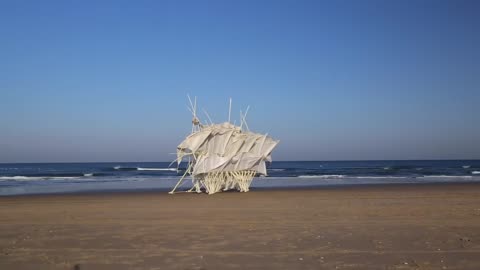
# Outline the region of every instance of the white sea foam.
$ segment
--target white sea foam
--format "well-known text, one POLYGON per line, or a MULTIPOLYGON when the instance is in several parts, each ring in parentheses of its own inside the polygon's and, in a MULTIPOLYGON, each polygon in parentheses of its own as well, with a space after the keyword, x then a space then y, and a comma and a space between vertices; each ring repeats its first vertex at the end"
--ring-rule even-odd
POLYGON ((93 175, 93 173, 86 173, 84 174, 83 175, 83 176, 88 177, 94 176, 93 175))
POLYGON ((467 169, 471 167, 470 165, 466 165, 462 166, 462 168, 467 169))
POLYGON ((472 176, 460 176, 444 175, 427 175, 425 176, 421 176, 424 178, 472 178, 472 176))
POLYGON ((1 176, 0 179, 0 181, 28 181, 47 180, 57 180, 72 179, 76 179, 80 177, 70 176, 64 176, 48 177, 42 176, 44 177, 38 176, 1 176))
POLYGON ((363 179, 404 179, 409 177, 401 176, 352 176, 352 178, 363 179))
POLYGON ((357 176, 337 175, 301 175, 297 177, 300 178, 343 178, 362 179, 405 179, 410 177, 402 176, 357 176))
POLYGON ((123 167, 119 166, 115 166, 114 169, 118 170, 119 169, 123 167))
POLYGON ((21 181, 38 180, 42 179, 42 177, 36 177, 18 176, 2 176, 1 175, 0 180, 9 181, 7 180, 21 181))
POLYGON ((177 171, 177 169, 175 168, 144 168, 138 167, 137 170, 142 171, 177 171))
POLYGON ((343 178, 346 176, 344 175, 301 175, 297 177, 300 178, 323 178, 321 179, 328 178, 343 178))
POLYGON ((480 171, 473 171, 470 173, 475 174, 480 174, 480 171))

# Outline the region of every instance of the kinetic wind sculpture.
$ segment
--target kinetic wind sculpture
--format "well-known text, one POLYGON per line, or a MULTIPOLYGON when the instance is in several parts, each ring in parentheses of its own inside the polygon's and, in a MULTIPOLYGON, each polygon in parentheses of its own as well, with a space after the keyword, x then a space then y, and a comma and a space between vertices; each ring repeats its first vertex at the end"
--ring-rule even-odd
POLYGON ((190 110, 193 116, 192 123, 192 132, 177 148, 177 167, 184 160, 188 160, 188 165, 184 174, 169 194, 173 194, 187 176, 191 176, 193 187, 187 191, 201 193, 203 188, 207 194, 213 194, 222 191, 236 189, 242 192, 248 192, 253 178, 257 175, 267 175, 266 162, 271 162, 271 153, 279 141, 272 138, 265 134, 254 133, 249 130, 246 120, 249 106, 244 114, 240 113, 240 127, 230 123, 231 107, 231 100, 230 98, 228 121, 220 124, 214 124, 205 110, 204 112, 210 122, 202 124, 196 113, 196 97, 193 104, 188 96, 190 104, 190 110))

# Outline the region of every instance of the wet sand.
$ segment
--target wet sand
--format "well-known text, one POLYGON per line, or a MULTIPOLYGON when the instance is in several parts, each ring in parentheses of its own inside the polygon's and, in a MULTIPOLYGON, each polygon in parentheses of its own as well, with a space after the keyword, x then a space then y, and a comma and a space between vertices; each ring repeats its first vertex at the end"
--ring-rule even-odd
POLYGON ((326 188, 310 190, 258 190, 247 193, 228 192, 209 196, 204 194, 184 194, 170 195, 160 192, 51 195, 0 197, 0 269, 242 269, 480 269, 480 184, 446 184, 442 185, 400 185, 326 188))

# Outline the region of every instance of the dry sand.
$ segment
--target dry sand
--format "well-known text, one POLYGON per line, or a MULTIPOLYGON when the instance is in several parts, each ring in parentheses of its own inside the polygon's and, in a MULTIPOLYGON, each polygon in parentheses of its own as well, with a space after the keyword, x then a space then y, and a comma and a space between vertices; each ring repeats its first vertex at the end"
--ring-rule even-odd
POLYGON ((247 193, 223 193, 210 196, 203 194, 187 194, 169 195, 159 192, 26 196, 6 197, 0 198, 0 269, 253 269, 480 269, 480 184, 451 184, 447 185, 411 185, 327 188, 311 190, 282 190, 270 191, 258 190, 247 193))

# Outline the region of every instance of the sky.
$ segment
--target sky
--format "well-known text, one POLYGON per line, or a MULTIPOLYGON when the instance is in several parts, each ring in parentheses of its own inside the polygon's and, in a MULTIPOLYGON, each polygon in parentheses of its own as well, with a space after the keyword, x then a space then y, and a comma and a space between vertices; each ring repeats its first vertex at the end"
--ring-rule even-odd
POLYGON ((171 161, 177 146, 191 130, 191 116, 186 95, 197 96, 198 108, 207 110, 216 123, 228 119, 228 98, 233 98, 232 116, 238 120, 239 111, 251 106, 247 119, 250 129, 270 135, 281 142, 272 155, 275 160, 480 159, 480 2, 459 0, 351 1, 254 0, 184 1, 46 1, 0 0, 0 162, 30 162, 171 161))

